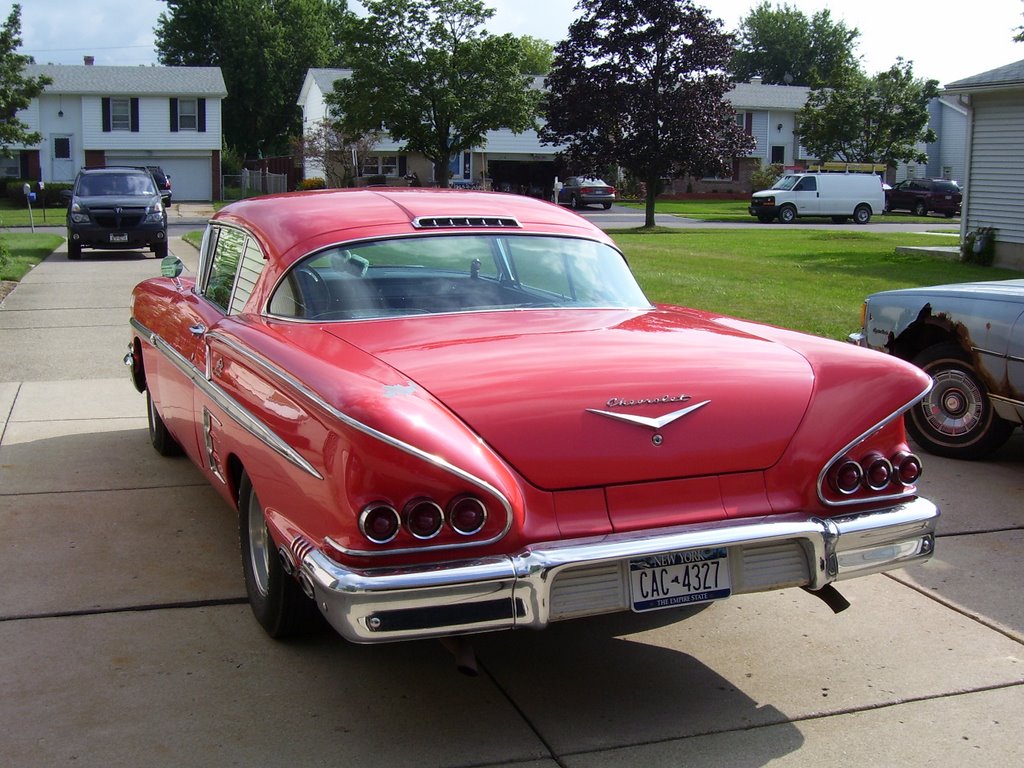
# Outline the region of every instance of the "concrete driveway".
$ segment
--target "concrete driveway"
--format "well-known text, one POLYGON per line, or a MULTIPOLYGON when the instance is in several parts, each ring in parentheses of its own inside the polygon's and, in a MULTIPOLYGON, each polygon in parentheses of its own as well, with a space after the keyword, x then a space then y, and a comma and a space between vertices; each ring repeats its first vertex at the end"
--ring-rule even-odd
MULTIPOLYGON (((0 648, 2 766, 403 766, 565 768, 641 766, 1019 766, 1024 757, 1024 438, 1020 433, 992 461, 968 464, 928 457, 923 489, 944 508, 936 559, 924 566, 841 585, 853 606, 839 617, 800 590, 742 597, 684 614, 610 617, 557 625, 541 633, 509 632, 476 638, 481 676, 462 677, 437 641, 357 648, 328 632, 288 644, 267 639, 245 605, 234 515, 186 461, 159 458, 148 444, 144 400, 132 387, 120 360, 127 346, 128 297, 135 282, 159 273, 153 258, 90 255, 73 263, 60 251, 38 266, 0 307, 0 648)), ((194 261, 192 248, 172 240, 172 250, 194 261)))

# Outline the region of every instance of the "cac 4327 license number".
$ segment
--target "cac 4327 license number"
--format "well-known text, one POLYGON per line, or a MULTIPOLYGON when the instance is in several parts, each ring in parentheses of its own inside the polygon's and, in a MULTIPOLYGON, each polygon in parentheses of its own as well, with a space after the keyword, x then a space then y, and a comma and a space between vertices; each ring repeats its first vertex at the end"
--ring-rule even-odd
POLYGON ((630 560, 630 578, 632 605, 634 611, 641 612, 726 598, 731 592, 731 583, 727 549, 723 547, 670 553, 630 560))

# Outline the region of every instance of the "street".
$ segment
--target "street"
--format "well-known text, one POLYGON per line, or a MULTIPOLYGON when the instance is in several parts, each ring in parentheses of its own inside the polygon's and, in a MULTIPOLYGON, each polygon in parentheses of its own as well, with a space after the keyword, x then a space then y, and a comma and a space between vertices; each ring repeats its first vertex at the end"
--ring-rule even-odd
MULTIPOLYGON (((0 521, 3 580, 0 604, 2 766, 396 766, 564 768, 715 766, 1004 766, 1024 762, 1024 435, 1020 430, 991 460, 969 464, 926 455, 921 491, 943 509, 935 558, 927 564, 838 585, 853 606, 837 616, 818 599, 799 590, 740 596, 704 607, 643 615, 622 614, 556 625, 542 632, 505 632, 474 637, 481 673, 475 679, 457 673, 451 655, 436 641, 355 647, 326 629, 308 638, 281 643, 265 636, 245 601, 235 516, 186 459, 161 459, 149 445, 144 396, 136 392, 121 361, 128 341, 128 304, 134 283, 160 273, 150 254, 88 254, 80 261, 68 261, 63 247, 30 273, 0 307, 0 521)), ((174 237, 170 249, 194 269, 196 250, 174 237)))

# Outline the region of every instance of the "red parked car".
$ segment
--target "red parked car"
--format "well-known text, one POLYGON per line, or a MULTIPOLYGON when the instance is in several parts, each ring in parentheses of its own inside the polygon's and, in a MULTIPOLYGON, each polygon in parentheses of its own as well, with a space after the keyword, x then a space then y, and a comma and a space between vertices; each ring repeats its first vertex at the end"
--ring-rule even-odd
POLYGON ((547 625, 554 621, 617 611, 645 612, 786 587, 805 587, 841 609, 834 582, 929 558, 938 511, 915 488, 922 466, 906 442, 902 415, 930 389, 930 377, 908 363, 874 351, 692 309, 650 304, 613 241, 592 224, 550 202, 483 192, 383 188, 300 193, 240 201, 224 208, 209 223, 195 276, 182 276, 172 256, 164 263, 168 276, 145 281, 134 290, 128 365, 137 388, 147 396, 151 443, 163 455, 184 451, 238 514, 243 564, 252 611, 270 635, 288 634, 314 605, 343 636, 359 643, 547 625))
POLYGON ((909 179, 900 182, 885 192, 886 200, 886 211, 906 210, 918 216, 925 216, 932 212, 942 213, 947 219, 961 214, 962 192, 956 182, 942 179, 909 179))

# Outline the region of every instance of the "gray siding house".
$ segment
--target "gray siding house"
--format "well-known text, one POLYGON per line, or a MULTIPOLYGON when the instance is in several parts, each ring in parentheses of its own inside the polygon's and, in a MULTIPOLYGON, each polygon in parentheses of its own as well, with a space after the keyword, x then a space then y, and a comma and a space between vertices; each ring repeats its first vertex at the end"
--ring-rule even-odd
POLYGON ((220 156, 222 144, 221 101, 227 94, 220 67, 97 66, 87 65, 28 65, 24 71, 30 76, 47 75, 53 82, 17 116, 42 137, 39 144, 11 146, 14 157, 0 167, 2 175, 52 182, 71 182, 79 168, 118 165, 158 165, 172 177, 174 200, 208 200, 220 198, 220 156))
POLYGON ((1024 197, 1020 194, 1024 185, 1024 60, 948 84, 945 92, 957 95, 967 111, 967 164, 965 176, 966 185, 961 224, 961 235, 982 227, 995 228, 996 265, 1024 269, 1024 197))

